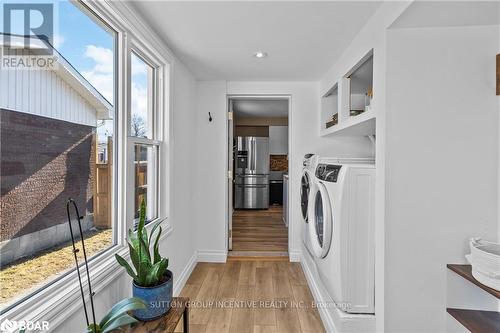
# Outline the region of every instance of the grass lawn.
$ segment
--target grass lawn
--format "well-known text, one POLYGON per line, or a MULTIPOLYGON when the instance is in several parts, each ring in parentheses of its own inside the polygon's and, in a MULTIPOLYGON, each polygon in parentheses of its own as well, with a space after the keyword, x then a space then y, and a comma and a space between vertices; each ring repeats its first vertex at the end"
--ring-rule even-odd
MULTIPOLYGON (((0 305, 2 307, 13 300, 21 297, 33 291, 71 269, 75 268, 75 263, 72 249, 71 240, 58 246, 41 251, 35 255, 23 258, 4 266, 0 267, 0 305)), ((109 247, 112 243, 112 229, 100 230, 94 230, 89 231, 84 234, 87 257, 89 258, 100 251, 109 247)), ((80 250, 78 254, 79 258, 79 263, 83 263, 83 252, 81 249, 80 242, 76 245, 80 250)))

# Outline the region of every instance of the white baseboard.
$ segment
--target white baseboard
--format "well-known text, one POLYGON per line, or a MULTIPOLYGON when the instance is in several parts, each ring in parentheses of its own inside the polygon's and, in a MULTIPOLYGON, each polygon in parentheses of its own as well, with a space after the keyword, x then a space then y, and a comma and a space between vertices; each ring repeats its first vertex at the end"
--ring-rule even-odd
MULTIPOLYGON (((376 331, 375 323, 376 318, 375 315, 365 314, 351 314, 341 311, 340 309, 322 306, 318 306, 318 310, 324 326, 327 332, 350 332, 348 333, 372 332, 376 331)), ((306 258, 303 256, 301 261, 301 265, 306 277, 306 279, 315 301, 320 304, 327 304, 332 303, 330 296, 328 296, 326 291, 319 281, 314 267, 310 267, 315 263, 310 262, 311 258, 306 258)))
POLYGON ((198 250, 197 253, 197 261, 200 262, 226 263, 227 259, 227 251, 222 250, 218 251, 208 250, 198 250))
POLYGON ((174 296, 178 296, 182 290, 188 279, 195 267, 197 262, 197 252, 195 251, 182 271, 177 278, 174 278, 174 282, 173 293, 174 296))
MULTIPOLYGON (((321 294, 320 290, 306 261, 305 258, 301 257, 301 266, 304 272, 310 289, 314 299, 318 304, 324 302, 323 298, 321 294)), ((327 333, 328 332, 337 332, 333 323, 333 319, 330 314, 325 307, 317 307, 324 326, 327 333)))
POLYGON ((302 253, 299 251, 290 251, 289 254, 289 258, 290 262, 301 262, 302 257, 302 253))

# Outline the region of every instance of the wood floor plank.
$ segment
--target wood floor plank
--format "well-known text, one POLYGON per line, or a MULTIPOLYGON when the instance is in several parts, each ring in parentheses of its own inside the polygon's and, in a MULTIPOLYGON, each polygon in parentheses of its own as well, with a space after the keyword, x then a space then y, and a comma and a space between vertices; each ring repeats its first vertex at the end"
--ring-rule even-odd
POLYGON ((276 316, 277 328, 278 333, 301 333, 301 328, 296 308, 292 302, 294 298, 284 298, 282 299, 276 299, 277 302, 281 302, 283 304, 277 307, 275 311, 276 316))
MULTIPOLYGON (((186 284, 181 293, 191 298, 190 323, 191 332, 212 333, 253 333, 270 332, 291 333, 295 332, 310 333, 325 332, 317 308, 308 305, 314 301, 302 271, 300 264, 259 258, 253 261, 246 259, 242 261, 232 260, 225 264, 211 264, 199 263, 193 271, 194 277, 189 277, 190 284, 186 284), (230 304, 214 303, 225 299, 234 301, 230 304), (199 308, 202 304, 207 306, 211 300, 213 306, 205 308, 199 308), (288 301, 288 306, 283 307, 283 303, 277 303, 284 300, 288 301), (241 305, 246 301, 246 306, 241 305)), ((181 325, 176 330, 181 330, 181 325)))
POLYGON ((190 329, 190 333, 205 333, 206 331, 206 325, 195 324, 191 324, 189 325, 190 329))
POLYGON ((210 318, 210 314, 211 308, 207 305, 214 302, 217 300, 217 295, 220 282, 223 274, 224 268, 224 264, 218 264, 217 266, 213 266, 209 267, 206 277, 195 299, 199 303, 195 303, 196 307, 191 310, 190 313, 191 314, 190 319, 191 323, 196 324, 202 324, 206 325, 210 318))
POLYGON ((293 294, 290 281, 288 275, 288 267, 289 263, 281 262, 274 262, 273 279, 274 294, 276 298, 286 298, 291 299, 293 298, 293 294))
POLYGON ((240 261, 240 272, 238 281, 238 285, 249 285, 254 286, 255 284, 255 273, 256 265, 254 261, 240 261))
POLYGON ((187 297, 191 299, 195 299, 201 287, 201 283, 200 285, 196 284, 186 284, 182 290, 179 296, 182 297, 187 297))
POLYGON ((316 332, 320 333, 324 331, 318 311, 312 307, 314 299, 308 287, 308 286, 297 285, 293 285, 292 289, 295 301, 303 305, 297 308, 297 312, 301 326, 302 332, 316 332))
POLYGON ((255 309, 254 318, 254 324, 261 325, 268 325, 272 326, 276 324, 275 310, 267 304, 274 299, 274 289, 272 279, 272 267, 256 267, 256 282, 254 299, 258 302, 257 308, 255 309))
POLYGON ((230 330, 231 321, 232 317, 233 309, 226 307, 213 307, 210 312, 210 317, 206 329, 205 333, 223 333, 234 332, 230 330))
MULTIPOLYGON (((230 332, 253 333, 254 314, 255 312, 249 303, 241 307, 233 309, 230 332)), ((252 301, 254 297, 254 286, 248 285, 239 285, 237 293, 237 299, 245 302, 248 301, 252 301)))
POLYGON ((289 266, 289 273, 290 283, 293 285, 307 285, 307 282, 304 274, 300 265, 300 263, 296 262, 292 262, 289 266))
POLYGON ((288 230, 282 220, 282 206, 273 206, 266 210, 235 210, 233 217, 233 227, 232 231, 233 237, 233 251, 257 251, 280 252, 286 252, 288 249, 288 230))
POLYGON ((262 325, 254 325, 253 333, 276 333, 277 331, 277 330, 276 326, 262 325))
POLYGON ((228 262, 225 266, 225 270, 220 283, 218 295, 218 299, 222 300, 231 298, 233 300, 236 296, 240 274, 241 262, 233 261, 235 262, 228 262))
POLYGON ((198 263, 193 270, 193 271, 190 276, 186 282, 187 285, 201 285, 206 277, 207 275, 208 269, 214 265, 211 263, 198 263))

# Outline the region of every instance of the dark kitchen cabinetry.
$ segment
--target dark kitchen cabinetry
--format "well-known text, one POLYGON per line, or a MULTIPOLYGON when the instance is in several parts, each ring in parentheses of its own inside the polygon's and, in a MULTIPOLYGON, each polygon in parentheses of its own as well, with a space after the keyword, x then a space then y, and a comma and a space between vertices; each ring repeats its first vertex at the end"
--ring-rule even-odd
POLYGON ((281 180, 270 180, 269 189, 270 193, 269 198, 269 204, 272 205, 282 205, 283 203, 283 181, 281 180))

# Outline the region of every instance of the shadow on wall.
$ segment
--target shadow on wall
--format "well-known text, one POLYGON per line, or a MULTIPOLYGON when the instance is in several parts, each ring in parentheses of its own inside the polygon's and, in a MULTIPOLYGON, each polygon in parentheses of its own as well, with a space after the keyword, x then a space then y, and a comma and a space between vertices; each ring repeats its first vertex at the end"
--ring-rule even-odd
MULTIPOLYGON (((95 162, 94 127, 13 111, 0 109, 1 167, 0 173, 1 181, 0 217, 2 221, 0 232, 0 239, 2 251, 2 264, 41 249, 49 247, 69 239, 69 228, 63 224, 67 222, 66 209, 66 201, 70 196, 77 201, 81 214, 85 216, 92 213, 93 181, 95 177, 95 162)), ((91 217, 86 219, 84 224, 87 229, 93 225, 91 217)))

